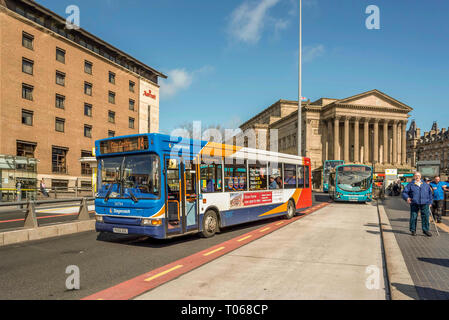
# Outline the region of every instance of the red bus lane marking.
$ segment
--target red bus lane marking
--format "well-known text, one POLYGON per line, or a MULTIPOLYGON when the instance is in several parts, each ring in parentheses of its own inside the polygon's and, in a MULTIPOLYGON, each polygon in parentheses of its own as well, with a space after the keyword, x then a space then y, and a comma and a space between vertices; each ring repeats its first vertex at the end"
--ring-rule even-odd
POLYGON ((280 221, 276 221, 240 236, 216 245, 184 258, 178 260, 149 272, 126 281, 104 290, 83 298, 82 300, 128 300, 134 298, 159 286, 183 275, 222 256, 269 234, 299 220, 330 204, 328 202, 323 206, 315 206, 309 209, 309 213, 304 213, 290 220, 280 221))

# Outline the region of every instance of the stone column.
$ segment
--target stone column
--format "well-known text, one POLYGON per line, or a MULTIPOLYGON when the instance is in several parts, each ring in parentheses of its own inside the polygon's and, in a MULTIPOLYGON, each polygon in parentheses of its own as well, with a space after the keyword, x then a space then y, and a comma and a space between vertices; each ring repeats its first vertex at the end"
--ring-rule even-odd
POLYGON ((407 163, 407 150, 406 146, 407 140, 407 131, 406 133, 407 123, 409 121, 403 121, 402 124, 402 147, 401 145, 402 153, 401 151, 402 159, 402 165, 406 165, 407 163))
POLYGON ((355 163, 359 163, 360 161, 360 146, 359 141, 360 137, 359 136, 360 122, 360 118, 358 117, 356 117, 354 121, 354 161, 355 163))
POLYGON ((335 116, 334 121, 334 135, 333 140, 334 138, 334 160, 340 160, 339 140, 339 125, 341 116, 335 116))
POLYGON ((345 117, 344 126, 344 159, 345 163, 349 163, 350 162, 350 158, 349 139, 349 117, 347 116, 345 117))
POLYGON ((323 164, 325 160, 329 160, 328 149, 328 139, 327 124, 325 120, 323 120, 321 121, 322 127, 322 139, 323 147, 322 145, 323 155, 323 164))
POLYGON ((384 120, 383 125, 383 140, 384 150, 383 155, 384 158, 382 163, 387 164, 389 160, 388 154, 389 156, 389 147, 388 140, 389 142, 388 135, 388 120, 384 120))
POLYGON ((378 163, 379 161, 379 119, 374 119, 374 132, 373 155, 373 161, 374 163, 378 163))
POLYGON ((331 119, 328 119, 327 122, 328 129, 327 132, 327 137, 328 151, 327 149, 328 155, 328 160, 331 160, 333 156, 332 145, 332 123, 331 119))
POLYGON ((364 163, 367 164, 369 163, 369 118, 365 118, 364 121, 364 163))
POLYGON ((398 162, 398 122, 396 119, 393 123, 393 140, 392 138, 393 146, 393 151, 392 149, 393 156, 393 160, 392 162, 395 166, 398 162))

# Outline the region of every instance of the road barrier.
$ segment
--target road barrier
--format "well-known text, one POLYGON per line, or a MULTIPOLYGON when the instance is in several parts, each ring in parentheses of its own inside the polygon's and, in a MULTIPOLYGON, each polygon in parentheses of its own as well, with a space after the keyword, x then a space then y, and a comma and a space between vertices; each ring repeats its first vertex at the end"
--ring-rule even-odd
POLYGON ((10 203, 0 203, 0 208, 15 208, 14 211, 18 212, 22 211, 25 215, 24 224, 23 228, 17 229, 12 231, 0 232, 0 246, 18 243, 28 241, 37 240, 64 235, 87 231, 94 230, 95 220, 90 218, 88 207, 88 202, 95 200, 95 198, 87 198, 78 198, 55 200, 25 201, 10 203), (71 203, 79 203, 79 210, 75 222, 52 224, 54 225, 39 226, 36 210, 39 210, 39 206, 68 204, 71 203))

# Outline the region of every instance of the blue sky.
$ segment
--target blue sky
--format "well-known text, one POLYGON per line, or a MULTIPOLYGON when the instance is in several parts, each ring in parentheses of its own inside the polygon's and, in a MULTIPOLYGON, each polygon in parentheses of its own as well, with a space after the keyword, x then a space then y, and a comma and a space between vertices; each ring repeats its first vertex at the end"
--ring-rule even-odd
MULTIPOLYGON (((77 4, 81 11, 81 27, 166 74, 170 77, 161 87, 160 120, 161 131, 168 133, 183 123, 201 120, 204 125, 221 124, 227 127, 235 127, 280 99, 297 99, 298 17, 298 0, 228 0, 224 1, 210 0, 37 0, 43 5, 63 16, 68 5, 77 4)), ((449 90, 449 0, 368 0, 303 0, 303 96, 313 100, 323 97, 344 98, 369 90, 378 89, 414 108, 412 115, 423 130, 429 130, 433 121, 438 120, 440 127, 449 127, 449 104, 447 97, 449 90), (380 10, 380 30, 368 30, 364 23, 368 16, 365 12, 368 5, 377 5, 380 10)))

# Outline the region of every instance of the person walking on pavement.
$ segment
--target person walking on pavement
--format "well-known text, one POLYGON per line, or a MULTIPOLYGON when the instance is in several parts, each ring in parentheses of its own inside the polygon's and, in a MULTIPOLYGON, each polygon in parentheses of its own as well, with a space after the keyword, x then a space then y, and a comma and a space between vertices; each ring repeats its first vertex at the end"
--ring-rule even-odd
POLYGON ((417 223, 419 211, 421 213, 421 217, 423 233, 430 238, 432 235, 429 230, 430 230, 430 212, 429 208, 433 201, 432 190, 429 184, 426 183, 421 180, 421 172, 415 172, 413 181, 407 185, 402 194, 403 199, 410 205, 411 216, 410 221, 410 231, 413 236, 416 236, 417 223))
POLYGON ((444 192, 449 189, 449 184, 446 182, 442 182, 439 176, 434 177, 434 181, 430 183, 430 185, 433 190, 433 207, 432 205, 433 211, 434 219, 437 223, 441 223, 441 218, 444 205, 444 192))
POLYGON ((49 196, 48 192, 47 192, 45 184, 43 180, 41 180, 40 185, 40 190, 43 195, 48 198, 49 196))

